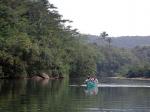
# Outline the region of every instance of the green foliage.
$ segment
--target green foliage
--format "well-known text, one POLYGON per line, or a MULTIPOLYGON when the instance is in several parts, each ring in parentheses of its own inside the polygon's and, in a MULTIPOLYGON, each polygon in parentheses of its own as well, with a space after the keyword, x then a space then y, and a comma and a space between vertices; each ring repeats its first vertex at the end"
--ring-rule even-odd
POLYGON ((130 68, 126 75, 125 76, 129 78, 131 78, 144 77, 149 78, 150 76, 150 68, 146 66, 142 67, 135 66, 131 68, 130 68))
POLYGON ((65 20, 61 19, 62 16, 56 11, 56 7, 48 2, 48 0, 0 0, 0 23, 1 21, 0 28, 0 77, 30 77, 34 75, 37 75, 43 72, 47 73, 51 76, 57 76, 55 77, 63 76, 66 74, 70 74, 74 73, 78 76, 85 75, 94 71, 95 71, 95 55, 94 51, 89 51, 93 48, 88 47, 87 45, 83 45, 83 43, 79 42, 80 36, 76 31, 77 30, 72 30, 69 26, 65 27, 64 22, 70 22, 69 20, 65 20))
POLYGON ((133 77, 144 77, 149 78, 150 76, 150 58, 149 51, 150 53, 150 48, 149 46, 145 46, 141 47, 138 46, 133 49, 132 50, 133 54, 138 58, 139 61, 140 62, 135 65, 129 68, 129 69, 125 76, 128 77, 132 78, 133 77))
POLYGON ((133 63, 137 61, 135 59, 135 61, 132 59, 134 55, 132 55, 129 51, 125 50, 122 50, 118 48, 115 48, 111 47, 111 48, 106 46, 102 47, 103 46, 99 47, 99 53, 100 51, 103 55, 103 59, 99 59, 102 61, 97 62, 98 73, 104 76, 115 76, 113 75, 118 74, 119 70, 123 71, 120 69, 124 66, 126 66, 126 64, 131 64, 133 61, 133 63))
POLYGON ((74 56, 73 60, 74 59, 72 63, 71 75, 76 76, 82 76, 82 75, 84 76, 90 74, 95 74, 96 72, 96 58, 97 56, 96 51, 93 47, 85 45, 80 44, 79 46, 78 44, 78 47, 75 52, 74 56))

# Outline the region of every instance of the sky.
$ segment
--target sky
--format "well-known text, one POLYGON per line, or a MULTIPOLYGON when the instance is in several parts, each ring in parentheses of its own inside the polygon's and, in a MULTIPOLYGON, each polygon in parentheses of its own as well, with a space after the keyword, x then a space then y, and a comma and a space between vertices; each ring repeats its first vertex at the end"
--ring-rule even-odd
POLYGON ((146 36, 150 35, 150 0, 49 0, 49 2, 55 5, 58 9, 59 14, 63 15, 63 19, 68 19, 73 21, 74 22, 70 24, 73 28, 77 28, 80 33, 87 34, 100 35, 101 32, 106 31, 109 35, 110 36, 138 36, 146 36))

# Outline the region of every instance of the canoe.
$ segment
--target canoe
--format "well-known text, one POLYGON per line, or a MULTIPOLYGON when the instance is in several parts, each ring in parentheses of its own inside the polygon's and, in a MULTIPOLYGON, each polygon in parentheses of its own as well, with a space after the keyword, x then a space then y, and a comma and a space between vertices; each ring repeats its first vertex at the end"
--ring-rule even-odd
POLYGON ((87 81, 86 84, 87 89, 91 89, 97 87, 97 84, 93 81, 87 81))

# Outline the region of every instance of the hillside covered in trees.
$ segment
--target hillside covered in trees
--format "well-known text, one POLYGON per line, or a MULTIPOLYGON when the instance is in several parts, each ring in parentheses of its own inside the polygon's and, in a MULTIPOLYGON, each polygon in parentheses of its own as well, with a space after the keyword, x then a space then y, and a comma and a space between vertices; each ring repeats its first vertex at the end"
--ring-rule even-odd
POLYGON ((57 8, 52 4, 47 1, 49 0, 1 0, 0 3, 0 62, 0 78, 25 77, 31 77, 39 74, 43 72, 49 74, 50 77, 63 77, 67 74, 77 75, 85 75, 89 73, 94 73, 96 66, 95 62, 96 58, 95 57, 95 53, 92 48, 85 45, 80 42, 80 34, 69 26, 65 26, 65 23, 71 21, 62 19, 62 15, 57 12, 57 8))
MULTIPOLYGON (((112 41, 112 42, 111 44, 116 47, 123 48, 133 48, 137 46, 150 46, 150 36, 121 36, 119 37, 111 37, 112 41)), ((99 45, 101 45, 105 42, 101 39, 100 40, 100 36, 92 35, 87 35, 87 39, 89 43, 95 43, 99 45)))

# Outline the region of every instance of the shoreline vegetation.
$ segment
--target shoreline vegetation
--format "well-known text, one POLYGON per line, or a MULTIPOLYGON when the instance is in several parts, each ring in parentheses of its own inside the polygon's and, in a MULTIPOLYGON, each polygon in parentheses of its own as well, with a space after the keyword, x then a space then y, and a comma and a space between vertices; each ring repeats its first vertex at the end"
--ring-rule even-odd
POLYGON ((106 32, 102 32, 98 37, 95 42, 87 35, 79 33, 77 29, 73 29, 70 25, 66 26, 66 24, 73 22, 66 19, 62 19, 62 15, 58 13, 57 8, 51 3, 47 0, 1 0, 0 5, 0 70, 0 78, 32 78, 36 77, 44 79, 43 74, 46 74, 45 77, 49 77, 49 79, 58 79, 66 77, 84 77, 90 74, 97 74, 98 76, 111 77, 117 77, 115 76, 132 78, 137 77, 150 77, 150 46, 137 46, 133 48, 120 48, 113 46, 111 39, 106 32))
POLYGON ((123 79, 124 81, 124 79, 137 80, 150 80, 150 78, 142 77, 133 78, 121 77, 110 77, 108 78, 117 79, 123 79))
MULTIPOLYGON (((35 81, 44 80, 60 80, 65 78, 63 77, 45 77, 38 75, 36 75, 32 77, 20 77, 6 78, 0 78, 1 79, 17 79, 21 80, 19 79, 23 80, 21 79, 26 80, 26 79, 29 80, 27 79, 32 80, 37 80, 35 81)), ((106 77, 112 79, 127 80, 125 79, 132 80, 148 80, 149 82, 150 78, 141 77, 135 78, 119 77, 106 77)))

